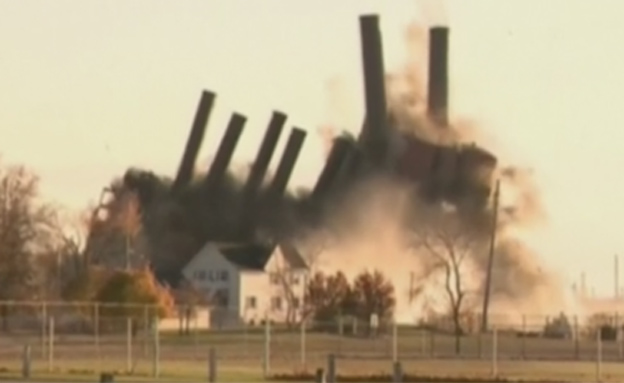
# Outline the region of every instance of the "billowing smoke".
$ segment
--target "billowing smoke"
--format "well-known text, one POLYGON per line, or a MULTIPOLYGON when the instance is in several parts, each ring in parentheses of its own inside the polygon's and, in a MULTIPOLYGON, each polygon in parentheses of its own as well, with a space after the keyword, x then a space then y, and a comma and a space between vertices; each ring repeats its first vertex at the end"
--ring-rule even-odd
MULTIPOLYGON (((331 232, 334 236, 321 255, 315 258, 316 267, 330 271, 340 270, 351 276, 365 269, 378 269, 391 278, 397 289, 398 317, 405 320, 423 317, 430 309, 441 313, 448 310, 447 298, 439 279, 425 275, 428 254, 419 254, 419 250, 412 245, 415 230, 411 222, 418 221, 418 225, 433 225, 449 202, 462 212, 463 226, 478 231, 480 246, 471 252, 463 278, 466 290, 474 296, 467 309, 480 312, 488 257, 488 246, 493 233, 493 192, 486 204, 466 207, 463 200, 443 198, 434 202, 422 197, 418 190, 425 186, 390 174, 378 175, 359 180, 327 214, 323 233, 331 232), (413 300, 413 292, 418 288, 421 298, 413 300), (426 286, 420 284, 424 279, 426 286)), ((547 215, 530 169, 498 162, 493 179, 501 181, 492 280, 492 315, 495 320, 520 322, 522 315, 550 315, 577 309, 555 273, 545 268, 538 249, 531 245, 530 232, 546 222, 547 215)), ((405 141, 414 139, 454 150, 459 146, 473 143, 484 144, 477 125, 473 122, 451 117, 449 126, 441 127, 428 119, 426 94, 427 30, 412 22, 406 33, 408 60, 403 71, 386 75, 386 89, 392 127, 389 140, 390 158, 399 159, 404 155, 405 141)), ((327 235, 315 233, 317 241, 327 241, 327 235)), ((497 150, 490 145, 488 149, 491 155, 497 150)))
MULTIPOLYGON (((103 218, 113 226, 117 215, 116 202, 129 192, 136 193, 139 200, 143 234, 147 237, 148 247, 145 251, 149 256, 151 265, 159 276, 167 280, 175 281, 179 276, 179 271, 207 241, 226 242, 236 242, 253 240, 243 229, 250 223, 255 224, 255 236, 266 232, 275 237, 292 235, 299 221, 304 217, 306 196, 287 193, 277 202, 268 196, 266 182, 259 195, 263 208, 244 210, 244 182, 249 172, 249 166, 241 166, 227 172, 219 186, 209 190, 204 181, 205 173, 198 174, 177 194, 171 194, 172 180, 167 177, 157 175, 151 172, 137 169, 129 169, 123 178, 112 183, 112 187, 114 200, 108 203, 110 216, 103 218)), ((97 237, 97 233, 91 233, 93 237, 97 237)))

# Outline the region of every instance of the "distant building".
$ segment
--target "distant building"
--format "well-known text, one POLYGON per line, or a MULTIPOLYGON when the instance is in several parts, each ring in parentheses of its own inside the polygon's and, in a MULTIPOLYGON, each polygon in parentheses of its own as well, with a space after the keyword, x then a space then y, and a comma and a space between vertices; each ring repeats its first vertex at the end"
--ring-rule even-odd
POLYGON ((295 322, 300 318, 305 287, 305 280, 308 270, 304 260, 293 246, 285 244, 270 246, 254 244, 224 244, 209 242, 196 254, 182 270, 183 277, 205 295, 212 308, 210 318, 213 326, 230 326, 243 322, 257 325, 267 319, 273 322, 295 322))

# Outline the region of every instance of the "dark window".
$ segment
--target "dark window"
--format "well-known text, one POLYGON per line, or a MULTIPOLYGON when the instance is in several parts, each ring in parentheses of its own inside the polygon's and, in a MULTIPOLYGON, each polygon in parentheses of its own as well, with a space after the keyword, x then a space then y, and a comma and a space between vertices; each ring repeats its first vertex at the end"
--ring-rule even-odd
POLYGON ((196 280, 198 280, 202 281, 206 279, 206 271, 204 270, 196 270, 194 274, 196 280))
POLYGON ((220 280, 226 282, 227 282, 229 278, 229 274, 227 270, 222 270, 220 273, 220 280))
POLYGON ((248 296, 246 299, 246 307, 250 309, 255 309, 257 304, 257 301, 255 296, 248 296))
POLYGON ((271 308, 274 310, 281 310, 282 306, 282 301, 281 297, 273 297, 271 300, 271 308))

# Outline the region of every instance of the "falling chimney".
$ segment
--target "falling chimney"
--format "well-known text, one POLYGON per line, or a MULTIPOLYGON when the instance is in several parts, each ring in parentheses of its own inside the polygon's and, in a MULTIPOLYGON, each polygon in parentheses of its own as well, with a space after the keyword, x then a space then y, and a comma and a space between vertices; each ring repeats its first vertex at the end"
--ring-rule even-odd
POLYGON ((385 72, 384 68, 382 39, 379 24, 379 17, 375 15, 362 15, 360 19, 360 32, 364 81, 366 117, 359 140, 365 150, 367 159, 371 161, 373 165, 379 166, 384 163, 387 149, 387 112, 385 88, 385 72))
POLYGON ((307 134, 304 130, 297 128, 293 128, 287 141, 286 146, 270 187, 272 196, 280 196, 284 193, 302 147, 307 134))
POLYGON ((338 184, 342 169, 343 169, 347 162, 350 154, 350 150, 352 146, 349 138, 340 136, 334 139, 333 145, 325 165, 316 183, 312 193, 312 199, 316 201, 322 201, 334 188, 334 186, 338 184))
POLYGON ((429 61, 428 84, 428 116, 437 126, 444 127, 448 125, 448 60, 449 38, 449 31, 448 27, 438 26, 429 29, 429 61))
POLYGON ((197 109, 194 121, 188 139, 181 163, 175 179, 171 189, 172 193, 176 193, 190 182, 192 178, 195 164, 207 126, 207 122, 215 101, 216 95, 208 91, 203 91, 197 109))
POLYGON ((287 117, 284 113, 278 111, 274 111, 268 126, 263 140, 260 146, 255 160, 250 171, 245 187, 246 198, 253 198, 260 188, 263 181, 271 159, 282 131, 284 125, 286 121, 287 117))
POLYGON ((205 183, 209 191, 219 187, 227 171, 230 162, 245 125, 247 118, 239 113, 233 113, 231 117, 217 152, 213 160, 205 179, 205 183))

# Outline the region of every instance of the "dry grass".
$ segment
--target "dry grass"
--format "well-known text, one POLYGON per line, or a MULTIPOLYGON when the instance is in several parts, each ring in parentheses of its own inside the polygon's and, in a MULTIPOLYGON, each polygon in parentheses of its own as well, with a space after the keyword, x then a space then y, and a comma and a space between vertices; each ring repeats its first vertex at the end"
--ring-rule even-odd
MULTIPOLYGON (((159 347, 161 376, 183 380, 189 379, 206 380, 207 358, 209 348, 214 347, 218 354, 220 374, 226 379, 249 381, 260 379, 262 375, 265 344, 265 335, 261 329, 248 331, 223 331, 191 334, 187 336, 172 334, 161 334, 159 347)), ((304 337, 298 329, 290 331, 272 331, 270 338, 270 372, 290 372, 303 369, 313 370, 324 365, 328 354, 333 353, 338 356, 338 368, 341 373, 369 374, 390 371, 393 348, 392 337, 386 335, 375 338, 344 336, 307 332, 304 337)), ((533 338, 524 339, 501 333, 498 337, 498 371, 503 377, 571 381, 591 381, 595 375, 596 342, 589 340, 580 341, 533 338)), ((400 330, 397 339, 397 350, 406 372, 436 376, 471 376, 486 377, 491 374, 492 335, 462 337, 462 348, 459 356, 454 353, 454 339, 447 335, 400 330)), ((125 336, 102 336, 97 339, 92 336, 59 335, 55 338, 53 366, 55 374, 92 375, 99 371, 126 372, 127 348, 125 336)), ((19 372, 24 344, 30 344, 34 369, 47 372, 48 362, 46 350, 48 340, 35 336, 3 334, 0 338, 0 367, 4 367, 12 373, 19 372)), ((153 340, 140 334, 132 340, 132 368, 135 376, 147 378, 153 372, 153 340)), ((615 342, 603 342, 603 377, 616 381, 624 381, 624 367, 617 363, 607 363, 623 360, 619 345, 615 342)))

